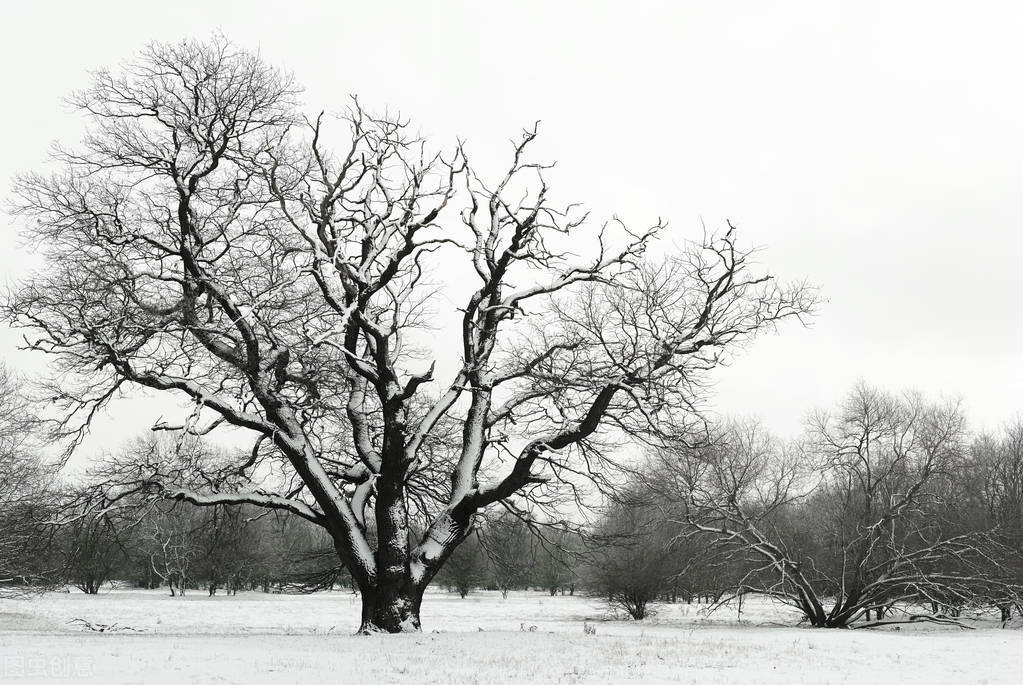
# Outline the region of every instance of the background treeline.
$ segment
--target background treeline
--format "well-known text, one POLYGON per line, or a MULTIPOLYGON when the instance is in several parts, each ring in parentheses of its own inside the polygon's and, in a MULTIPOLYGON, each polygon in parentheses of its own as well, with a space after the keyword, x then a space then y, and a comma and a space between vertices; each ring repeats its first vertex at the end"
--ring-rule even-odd
MULTIPOLYGON (((352 589, 351 579, 335 558, 328 535, 287 512, 267 514, 264 510, 248 506, 199 508, 164 502, 143 512, 110 512, 85 516, 58 527, 47 543, 36 546, 46 558, 36 560, 37 565, 60 569, 61 582, 93 595, 111 581, 152 589, 163 587, 174 597, 198 590, 211 594, 233 594, 240 590, 271 592, 305 592, 326 589, 352 589)), ((482 524, 475 535, 459 548, 435 584, 463 596, 482 589, 502 591, 534 589, 554 594, 574 594, 580 581, 580 565, 584 548, 583 536, 556 529, 538 532, 529 521, 508 515, 482 524)))
POLYGON ((185 595, 188 591, 201 590, 209 594, 234 594, 241 590, 279 592, 347 585, 347 577, 332 565, 330 541, 323 532, 286 513, 272 513, 250 506, 199 508, 173 503, 160 503, 141 512, 137 510, 114 511, 84 515, 58 527, 48 550, 52 568, 61 569, 61 581, 91 595, 99 592, 105 583, 116 580, 141 588, 165 588, 173 596, 185 595))

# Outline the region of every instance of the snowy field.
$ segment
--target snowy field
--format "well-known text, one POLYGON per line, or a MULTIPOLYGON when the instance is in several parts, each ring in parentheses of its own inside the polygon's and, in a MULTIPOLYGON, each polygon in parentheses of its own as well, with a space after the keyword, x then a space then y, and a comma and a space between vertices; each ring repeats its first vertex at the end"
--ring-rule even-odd
POLYGON ((499 593, 476 593, 463 600, 442 592, 429 593, 423 607, 424 633, 417 635, 355 637, 359 608, 357 596, 342 592, 297 596, 251 593, 210 598, 200 591, 175 599, 160 591, 112 590, 96 596, 56 593, 29 600, 0 600, 0 683, 84 682, 97 683, 519 683, 553 682, 580 683, 1019 683, 1018 659, 1023 650, 1023 631, 982 621, 977 630, 913 625, 897 631, 827 631, 795 627, 792 613, 765 602, 746 602, 740 622, 733 608, 707 616, 699 605, 662 605, 655 616, 642 622, 613 619, 599 602, 586 598, 519 592, 502 599, 499 593), (95 625, 118 624, 114 632, 92 632, 77 618, 95 625), (584 633, 584 620, 596 626, 595 636, 584 633))

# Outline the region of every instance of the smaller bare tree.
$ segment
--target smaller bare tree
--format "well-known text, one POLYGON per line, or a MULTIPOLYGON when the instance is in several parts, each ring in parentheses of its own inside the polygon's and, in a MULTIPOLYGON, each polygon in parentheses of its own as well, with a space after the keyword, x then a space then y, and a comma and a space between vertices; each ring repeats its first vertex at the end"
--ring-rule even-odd
POLYGON ((206 584, 209 595, 214 596, 221 587, 228 594, 236 594, 249 568, 254 562, 253 551, 256 547, 253 530, 248 526, 248 518, 243 508, 215 507, 206 511, 197 533, 200 550, 199 570, 206 584))
POLYGON ((582 550, 582 538, 576 530, 556 530, 548 535, 535 537, 532 547, 532 561, 535 572, 535 579, 552 597, 560 591, 563 596, 567 590, 573 596, 578 576, 578 568, 582 550))
POLYGON ((662 510, 641 493, 634 492, 611 504, 587 541, 589 547, 584 575, 587 588, 592 594, 605 598, 611 608, 625 610, 634 620, 643 620, 649 613, 649 604, 657 600, 670 586, 672 581, 679 573, 678 557, 673 552, 671 534, 663 524, 662 510))
POLYGON ((462 599, 485 582, 487 569, 486 557, 478 538, 474 536, 465 541, 453 554, 446 565, 438 575, 436 582, 457 592, 462 599))
POLYGON ((201 553, 197 541, 200 524, 195 519, 195 512, 176 510, 172 507, 165 507, 149 513, 143 524, 145 549, 154 573, 168 586, 171 596, 184 597, 191 580, 191 573, 195 564, 201 553))
MULTIPOLYGON (((1018 418, 996 435, 979 435, 970 445, 968 465, 963 476, 956 485, 958 499, 962 504, 958 525, 966 529, 992 530, 1002 543, 1002 555, 992 569, 992 573, 1001 573, 1009 585, 1015 586, 1023 584, 1023 418, 1018 418)), ((1011 592, 993 595, 991 604, 999 610, 1002 621, 1010 621, 1014 609, 1023 616, 1023 607, 1018 596, 1011 592)))
POLYGON ((503 597, 507 598, 509 591, 520 589, 529 585, 532 570, 531 557, 531 548, 533 541, 529 524, 511 511, 506 511, 487 522, 480 532, 481 541, 489 563, 491 581, 501 592, 503 597))
POLYGON ((953 532, 946 512, 956 507, 948 481, 962 461, 964 435, 963 418, 957 406, 927 403, 914 393, 897 397, 860 385, 848 397, 836 414, 818 414, 813 418, 807 443, 798 449, 783 449, 756 424, 734 424, 698 444, 677 446, 662 462, 660 483, 670 482, 683 509, 682 521, 689 530, 712 535, 738 554, 753 553, 763 561, 741 581, 742 588, 779 598, 801 610, 812 627, 846 627, 861 619, 880 618, 888 607, 927 600, 963 605, 989 602, 990 596, 1017 592, 990 566, 998 556, 999 542, 989 531, 967 530, 953 532))
POLYGON ((115 572, 126 558, 125 550, 120 540, 118 531, 112 518, 106 513, 90 513, 74 518, 59 530, 58 537, 64 540, 63 550, 65 571, 68 582, 86 594, 94 595, 98 594, 103 585, 115 577, 115 572))
POLYGON ((26 398, 20 392, 21 380, 0 363, 0 596, 16 596, 36 591, 60 582, 59 563, 53 556, 51 546, 53 530, 44 524, 53 512, 55 498, 46 467, 40 458, 40 450, 36 438, 37 421, 26 398))

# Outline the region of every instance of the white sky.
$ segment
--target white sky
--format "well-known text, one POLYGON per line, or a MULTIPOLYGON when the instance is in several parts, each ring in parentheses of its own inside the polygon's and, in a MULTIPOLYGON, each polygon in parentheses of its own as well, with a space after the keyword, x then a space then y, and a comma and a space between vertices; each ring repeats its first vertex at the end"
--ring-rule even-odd
MULTIPOLYGON (((1011 2, 553 2, 191 2, 35 2, 4 3, 0 13, 0 72, 5 104, 0 110, 0 193, 15 172, 40 167, 51 139, 76 140, 81 121, 61 103, 69 91, 86 83, 88 69, 116 65, 149 40, 207 36, 214 28, 296 74, 310 108, 340 109, 351 92, 372 108, 399 109, 438 143, 466 139, 475 160, 498 159, 523 126, 543 120, 537 152, 559 165, 552 179, 561 198, 584 202, 600 218, 615 213, 637 227, 667 216, 678 239, 732 219, 747 240, 766 247, 762 260, 779 276, 819 283, 827 300, 811 329, 788 326, 776 337, 762 339, 719 375, 715 407, 723 412, 760 415, 779 434, 795 433, 808 409, 833 404, 859 378, 894 390, 913 386, 933 395, 962 396, 974 427, 996 427, 1023 409, 1023 328, 1016 299, 1023 280, 1018 264, 1023 252, 1023 89, 1023 4, 1011 2)), ((123 402, 99 430, 95 445, 108 445, 148 427, 160 408, 123 402)), ((9 218, 0 215, 0 272, 9 277, 22 262, 9 218)), ((12 351, 15 337, 0 335, 13 366, 35 365, 12 351)))

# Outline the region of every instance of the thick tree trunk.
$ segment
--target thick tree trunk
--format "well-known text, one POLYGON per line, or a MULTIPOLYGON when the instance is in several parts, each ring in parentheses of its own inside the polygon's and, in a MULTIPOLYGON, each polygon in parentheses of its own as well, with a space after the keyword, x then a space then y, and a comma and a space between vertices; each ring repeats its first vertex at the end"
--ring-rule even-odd
POLYGON ((471 513, 460 510, 441 513, 428 529, 419 545, 413 550, 409 534, 409 515, 405 501, 404 427, 399 421, 385 428, 385 443, 382 450, 381 469, 375 483, 373 510, 376 527, 376 548, 373 552, 364 543, 361 549, 351 541, 352 536, 340 530, 333 531, 335 548, 343 564, 349 571, 362 596, 362 613, 359 634, 417 632, 421 630, 420 612, 424 590, 457 546, 466 539, 471 529, 471 513))
POLYGON ((376 518, 378 541, 376 553, 376 574, 360 583, 362 599, 362 617, 359 634, 367 634, 381 632, 394 633, 421 631, 420 611, 424 587, 417 583, 412 574, 410 554, 408 513, 404 501, 403 483, 398 477, 387 478, 386 473, 378 482, 376 497, 376 518))
POLYGON ((421 630, 420 614, 423 591, 409 583, 399 587, 376 587, 362 590, 362 616, 359 634, 417 632, 421 630))

